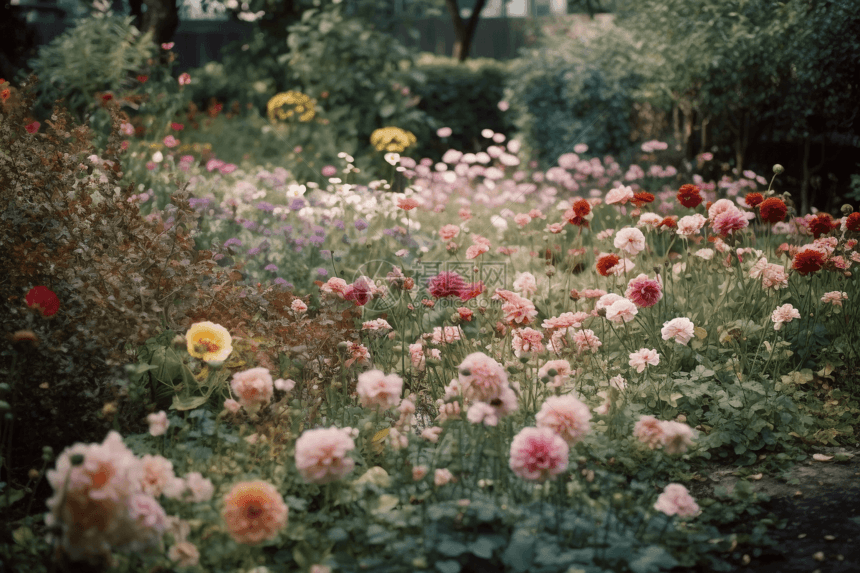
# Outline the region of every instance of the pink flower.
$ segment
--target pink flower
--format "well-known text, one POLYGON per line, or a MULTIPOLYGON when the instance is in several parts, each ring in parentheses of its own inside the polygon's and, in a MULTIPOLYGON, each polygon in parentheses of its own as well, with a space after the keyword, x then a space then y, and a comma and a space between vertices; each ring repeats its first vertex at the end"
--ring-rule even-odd
POLYGON ((631 187, 627 186, 621 186, 613 189, 608 192, 605 198, 605 204, 623 204, 634 199, 634 193, 631 187))
POLYGON ((572 369, 568 361, 561 359, 546 362, 538 371, 538 378, 550 377, 550 371, 555 369, 555 374, 547 385, 554 387, 560 387, 571 373, 572 369))
POLYGON ((669 516, 676 515, 680 517, 690 517, 695 515, 701 510, 694 500, 690 495, 687 489, 681 484, 671 483, 666 486, 654 505, 654 509, 659 511, 669 516))
POLYGON ((351 429, 331 427, 305 431, 295 442, 295 461, 297 469, 304 480, 309 483, 322 484, 333 482, 343 478, 353 470, 355 462, 347 453, 355 449, 355 444, 350 435, 351 429))
POLYGON ((638 313, 638 310, 635 304, 631 301, 625 298, 621 298, 614 302, 608 307, 606 309, 606 318, 616 324, 621 324, 631 322, 638 313))
POLYGON ((597 352, 602 343, 593 331, 589 329, 579 330, 574 332, 573 339, 577 347, 578 352, 583 352, 587 350, 593 353, 597 352))
POLYGON ((526 352, 539 353, 544 350, 542 342, 544 335, 540 332, 531 328, 520 328, 512 330, 512 346, 517 357, 526 352))
POLYGON ((425 429, 421 433, 421 437, 433 443, 437 443, 443 430, 443 428, 437 426, 433 426, 425 429))
POLYGON ((160 436, 166 433, 166 431, 170 424, 167 418, 167 414, 163 411, 147 415, 147 421, 149 425, 149 433, 153 436, 160 436))
POLYGON ((241 408, 241 404, 233 399, 226 399, 224 403, 225 409, 234 414, 238 413, 241 408))
POLYGON ((563 313, 557 317, 552 317, 543 321, 540 325, 545 329, 557 329, 570 327, 577 328, 581 328, 585 321, 589 319, 590 315, 585 312, 579 311, 575 313, 571 312, 563 313))
POLYGON ((648 364, 655 366, 659 364, 659 354, 653 349, 640 348, 642 349, 629 355, 629 365, 637 370, 638 373, 643 372, 648 364))
POLYGON ((452 128, 448 127, 442 127, 437 130, 437 136, 441 138, 445 138, 451 136, 453 132, 452 128))
POLYGON ((194 567, 199 564, 200 553, 195 545, 186 541, 181 541, 170 547, 168 554, 169 559, 181 567, 194 567))
POLYGON ((175 139, 172 135, 167 135, 163 140, 163 142, 166 147, 171 148, 176 147, 179 143, 179 141, 175 139))
POLYGON ((661 333, 664 340, 674 339, 676 343, 686 345, 694 337, 694 324, 687 317, 679 317, 664 323, 661 333))
POLYGON ((439 299, 451 296, 459 297, 466 288, 466 284, 462 276, 455 272, 444 271, 428 280, 428 291, 434 298, 439 299))
POLYGON ((626 300, 622 296, 615 293, 605 293, 599 297, 595 304, 595 312, 605 308, 608 309, 611 305, 620 300, 626 300))
POLYGON ((391 325, 384 319, 381 318, 370 321, 367 321, 362 324, 362 330, 378 331, 385 330, 390 330, 392 329, 391 325))
POLYGON ((425 333, 423 336, 430 339, 432 343, 439 345, 440 344, 451 344, 462 339, 465 336, 459 326, 447 326, 443 327, 434 327, 433 332, 428 334, 425 333))
POLYGON ((172 498, 179 497, 185 486, 184 482, 176 477, 173 470, 172 462, 161 456, 157 455, 145 455, 141 460, 141 465, 143 474, 141 478, 141 490, 145 493, 157 497, 163 494, 172 498))
POLYGON ((527 214, 521 213, 514 216, 514 222, 521 228, 523 228, 531 222, 531 217, 527 214))
POLYGON ((267 368, 259 367, 239 372, 234 374, 231 383, 231 387, 233 391, 238 397, 240 403, 244 408, 250 412, 255 412, 271 400, 274 392, 274 388, 272 378, 267 368))
POLYGON ((692 440, 694 436, 693 430, 686 424, 674 421, 660 421, 662 432, 662 444, 665 452, 671 455, 683 453, 687 451, 688 446, 692 445, 692 440))
POLYGON ((471 309, 464 307, 457 307, 457 311, 461 320, 467 321, 471 321, 474 313, 471 309))
POLYGON ((774 330, 781 330, 783 324, 791 321, 796 318, 801 318, 800 312, 790 304, 784 304, 774 310, 771 317, 774 324, 774 330))
POLYGON ((697 214, 682 217, 677 222, 677 234, 682 236, 687 237, 697 234, 708 220, 700 214, 696 213, 697 214))
POLYGON ((185 476, 184 480, 187 492, 191 494, 189 501, 199 503, 208 501, 213 497, 215 489, 213 483, 208 478, 204 478, 200 472, 190 472, 185 476))
POLYGON ((191 83, 191 78, 189 74, 188 73, 184 73, 179 76, 178 81, 179 85, 187 85, 191 83))
POLYGON ((493 427, 497 425, 499 419, 494 408, 490 405, 484 402, 479 401, 471 405, 467 412, 467 419, 470 423, 475 424, 483 423, 485 425, 493 427))
POLYGON ((734 202, 728 199, 719 199, 711 205, 708 209, 708 218, 713 222, 718 215, 725 212, 729 211, 733 209, 737 209, 734 202))
POLYGON ((130 498, 128 506, 128 516, 137 531, 125 531, 127 536, 132 537, 131 542, 136 544, 157 542, 167 528, 168 518, 163 508, 153 496, 143 493, 136 493, 130 498))
POLYGON ((322 167, 321 171, 321 175, 325 177, 333 177, 337 172, 337 168, 332 165, 327 165, 322 167))
POLYGON ((483 353, 478 352, 468 355, 459 366, 459 381, 464 397, 470 400, 490 402, 492 399, 500 397, 504 389, 508 387, 508 376, 506 370, 497 362, 483 353))
POLYGON ((717 214, 713 219, 711 225, 715 232, 723 236, 748 227, 749 222, 744 213, 734 207, 727 209, 717 214))
POLYGON ((345 280, 337 277, 331 277, 328 281, 320 286, 320 291, 326 294, 333 294, 342 299, 344 296, 348 286, 345 280))
POLYGON ((485 253, 489 250, 489 246, 482 244, 473 244, 467 248, 466 255, 466 260, 472 260, 485 253))
POLYGON ((525 480, 542 482, 551 479, 567 469, 568 463, 569 445, 550 428, 525 427, 514 438, 511 445, 509 466, 515 474, 525 480))
POLYGON ((230 535, 237 543, 252 545, 274 538, 286 525, 288 517, 288 509, 281 496, 272 484, 262 481, 237 482, 224 498, 224 507, 222 515, 230 535))
POLYGON ((832 304, 835 306, 842 306, 842 301, 848 299, 846 292, 835 291, 831 291, 824 294, 821 299, 822 302, 832 304))
POLYGON ((450 470, 446 469, 436 469, 434 473, 434 483, 436 487, 440 487, 446 485, 451 482, 456 480, 450 470))
POLYGON ((413 481, 419 481, 423 479, 429 472, 429 468, 425 465, 416 465, 418 466, 413 466, 412 471, 412 475, 413 481))
POLYGON ((630 280, 625 294, 626 298, 630 300, 637 306, 641 308, 645 308, 653 306, 663 298, 662 285, 659 280, 651 279, 646 274, 639 274, 638 276, 630 280))
POLYGON ((460 232, 460 227, 452 224, 448 224, 440 228, 438 232, 439 236, 442 240, 448 241, 452 240, 458 236, 460 232))
POLYGON ((397 207, 406 211, 412 210, 420 205, 420 202, 415 199, 411 197, 398 197, 395 202, 397 207))
POLYGON ((302 300, 298 299, 294 299, 291 305, 291 309, 295 312, 299 313, 303 313, 307 311, 308 307, 302 300))
POLYGON ((644 415, 635 423, 633 434, 636 439, 642 443, 648 445, 652 450, 662 447, 663 441, 663 427, 660 421, 652 416, 644 415))
POLYGON ((538 312, 532 302, 510 291, 498 289, 491 299, 496 300, 501 299, 505 301, 502 306, 502 311, 506 322, 511 325, 518 323, 524 325, 529 324, 537 316, 538 312))
POLYGON ((587 405, 586 405, 572 395, 552 396, 546 399, 536 417, 536 428, 549 428, 563 439, 567 444, 572 445, 583 439, 590 429, 589 422, 592 416, 587 405))
POLYGON ((631 227, 627 227, 620 230, 616 235, 614 241, 614 246, 618 249, 623 251, 633 256, 644 250, 646 245, 643 233, 638 229, 631 227))
POLYGON ((168 43, 163 43, 161 44, 161 48, 165 50, 169 50, 173 48, 174 44, 174 42, 170 42, 168 43))
POLYGON ((356 362, 363 365, 370 363, 370 357, 369 350, 364 345, 352 342, 348 342, 347 351, 350 356, 344 363, 347 368, 356 362))
POLYGON ((400 403, 403 381, 398 375, 394 374, 385 375, 381 370, 370 370, 359 375, 356 390, 361 404, 364 408, 385 410, 396 407, 400 403))
POLYGON ((527 297, 533 295, 537 290, 536 279, 533 274, 528 272, 519 273, 513 283, 513 288, 524 296, 527 297))

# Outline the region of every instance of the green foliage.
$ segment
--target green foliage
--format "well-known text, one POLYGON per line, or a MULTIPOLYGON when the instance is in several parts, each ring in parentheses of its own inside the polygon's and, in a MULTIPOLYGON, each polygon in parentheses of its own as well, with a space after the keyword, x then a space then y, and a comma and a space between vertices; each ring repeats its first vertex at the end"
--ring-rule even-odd
POLYGON ((508 133, 510 127, 498 105, 503 100, 509 65, 491 59, 470 59, 461 65, 455 59, 423 54, 413 69, 420 81, 414 85, 414 92, 420 99, 417 108, 426 113, 428 117, 424 133, 419 134, 419 146, 409 154, 414 157, 428 157, 438 160, 446 150, 455 149, 465 152, 481 152, 484 139, 479 132, 484 129, 490 129, 495 132, 508 133), (439 141, 434 131, 441 127, 451 127, 452 135, 439 141))
POLYGON ((147 61, 155 55, 156 48, 149 34, 142 35, 132 24, 133 18, 107 14, 98 14, 92 17, 79 20, 76 25, 39 50, 39 57, 30 63, 33 72, 40 77, 39 95, 37 113, 43 116, 48 114, 56 100, 62 99, 66 107, 80 120, 98 108, 100 102, 95 94, 109 92, 115 94, 132 89, 136 84, 135 76, 147 66, 147 61))
POLYGON ((630 145, 633 92, 640 83, 639 72, 630 63, 630 51, 607 30, 586 43, 554 42, 529 51, 522 56, 509 76, 505 99, 509 101, 514 124, 519 130, 523 143, 537 153, 544 164, 553 165, 560 155, 571 152, 577 143, 586 143, 593 154, 620 153, 630 145))

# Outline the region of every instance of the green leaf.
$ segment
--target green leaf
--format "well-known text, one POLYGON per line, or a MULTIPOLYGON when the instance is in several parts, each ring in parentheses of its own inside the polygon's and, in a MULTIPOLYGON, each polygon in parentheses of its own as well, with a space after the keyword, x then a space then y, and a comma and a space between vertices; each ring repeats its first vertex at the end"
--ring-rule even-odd
POLYGON ((343 541, 349 538, 347 531, 340 527, 336 527, 329 530, 328 535, 329 539, 336 542, 343 541))
POLYGON ((461 542, 450 539, 444 540, 436 546, 437 551, 438 551, 444 555, 451 557, 456 557, 466 552, 467 550, 467 546, 461 542))
POLYGON ((666 551, 662 547, 656 546, 650 546, 645 549, 645 552, 636 559, 630 562, 629 566, 633 573, 650 573, 656 571, 667 570, 677 565, 676 560, 666 551))
POLYGON ((200 407, 207 402, 209 396, 201 396, 182 398, 174 395, 172 404, 170 408, 179 411, 189 410, 200 407))
POLYGON ((469 551, 473 554, 484 559, 491 559, 495 545, 492 540, 486 537, 482 537, 472 542, 469 546, 469 551))
POLYGON ((7 493, 9 498, 8 503, 10 506, 14 504, 20 500, 25 496, 25 492, 22 490, 11 488, 9 488, 8 491, 4 491, 0 496, 0 507, 6 507, 7 504, 7 493))
POLYGON ((535 533, 523 529, 519 529, 512 535, 510 543, 503 555, 503 561, 510 565, 511 569, 516 572, 524 572, 528 570, 531 565, 534 558, 535 546, 536 538, 535 533))
POLYGON ((443 560, 435 563, 436 569, 442 573, 458 573, 461 571, 461 567, 460 563, 454 560, 443 560))

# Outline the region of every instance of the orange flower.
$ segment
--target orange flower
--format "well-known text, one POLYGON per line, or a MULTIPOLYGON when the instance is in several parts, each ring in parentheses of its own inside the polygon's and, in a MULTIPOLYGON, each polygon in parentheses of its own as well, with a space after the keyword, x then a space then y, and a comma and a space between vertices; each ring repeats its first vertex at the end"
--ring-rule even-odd
POLYGON ((264 481, 238 482, 224 498, 225 505, 222 515, 231 536, 237 543, 252 545, 274 538, 286 525, 288 516, 288 508, 274 486, 264 481))
POLYGON ((11 90, 7 88, 0 91, 0 100, 1 98, 4 104, 9 98, 11 94, 11 90))

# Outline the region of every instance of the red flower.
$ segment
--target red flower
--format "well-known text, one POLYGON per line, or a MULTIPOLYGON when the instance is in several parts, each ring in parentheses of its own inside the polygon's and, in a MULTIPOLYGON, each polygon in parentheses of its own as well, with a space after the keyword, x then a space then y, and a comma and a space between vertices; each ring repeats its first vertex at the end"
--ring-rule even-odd
POLYGON ((35 134, 39 129, 41 124, 37 121, 35 121, 25 126, 26 131, 31 134, 35 134))
POLYGON ((344 299, 352 301, 358 306, 363 306, 371 299, 371 290, 364 280, 360 279, 353 284, 347 287, 344 293, 344 299))
POLYGON ((855 212, 847 216, 846 223, 846 230, 854 232, 860 232, 860 212, 855 212))
POLYGON ((479 281, 474 283, 468 283, 461 292, 459 296, 460 300, 464 302, 475 298, 485 291, 485 286, 483 281, 479 281))
POLYGON ((783 221, 787 213, 787 208, 784 202, 778 198, 768 198, 761 203, 759 207, 762 220, 769 223, 775 223, 783 221))
POLYGON ((688 208, 694 208, 702 203, 702 198, 700 194, 700 188, 691 184, 685 184, 678 190, 677 198, 681 205, 688 208))
POLYGON ((609 276, 609 270, 619 263, 620 261, 619 257, 614 254, 609 254, 598 258, 596 265, 597 271, 603 276, 609 276))
POLYGON ((428 280, 428 291, 433 297, 438 299, 450 296, 460 297, 467 286, 462 276, 455 272, 442 272, 436 276, 428 280))
POLYGON ((645 204, 652 203, 655 199, 654 195, 650 193, 646 192, 638 192, 640 193, 635 193, 632 201, 635 206, 640 207, 645 204))
POLYGON ((671 216, 668 216, 663 219, 658 227, 665 227, 671 229, 677 228, 677 221, 675 217, 671 216))
POLYGON ((107 102, 112 100, 113 99, 113 95, 110 93, 106 93, 101 96, 102 101, 107 102))
POLYGON ((171 122, 171 129, 175 130, 176 131, 182 131, 184 128, 184 124, 179 123, 175 122, 171 122))
POLYGON ((588 215, 591 211, 591 207, 587 200, 579 199, 575 201, 572 208, 577 217, 584 217, 588 215))
POLYGON ((44 286, 36 286, 31 289, 26 296, 25 300, 29 307, 38 309, 44 317, 52 316, 58 312, 60 304, 59 299, 53 291, 44 286))
POLYGON ((146 75, 139 75, 138 74, 137 79, 140 83, 144 83, 148 80, 148 76, 146 75))
POLYGON ((828 213, 822 213, 808 221, 808 227, 815 239, 818 239, 821 235, 826 234, 837 227, 838 225, 828 213))
POLYGON ((748 193, 745 198, 745 202, 750 208, 754 208, 759 205, 764 201, 764 196, 760 193, 748 193))
POLYGON ((792 268, 800 274, 804 276, 817 271, 821 269, 825 263, 825 255, 819 251, 809 249, 799 252, 794 256, 792 268))
POLYGON ((10 89, 7 88, 0 91, 0 99, 5 103, 8 98, 10 97, 11 93, 10 89))

